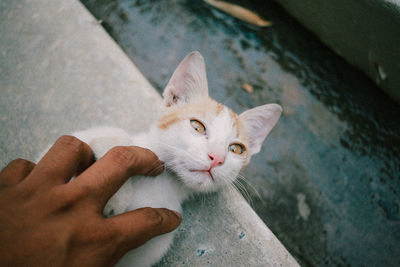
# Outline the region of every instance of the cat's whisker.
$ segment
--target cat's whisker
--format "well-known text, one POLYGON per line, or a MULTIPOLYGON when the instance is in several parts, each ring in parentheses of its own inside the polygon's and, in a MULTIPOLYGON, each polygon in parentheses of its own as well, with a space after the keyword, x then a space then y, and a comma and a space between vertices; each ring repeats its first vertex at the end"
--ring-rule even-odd
POLYGON ((164 166, 160 165, 162 166, 158 165, 160 166, 155 166, 156 164, 153 165, 156 167, 150 169, 151 171, 149 172, 154 173, 158 173, 160 170, 165 169, 164 166))
MULTIPOLYGON (((239 173, 237 174, 237 178, 233 171, 222 171, 221 179, 232 188, 242 194, 242 195, 251 206, 253 206, 253 203, 251 195, 245 184, 251 185, 247 182, 245 177, 239 173), (243 181, 244 183, 240 182, 243 181)), ((253 186, 252 190, 254 190, 258 195, 258 193, 253 186)))
POLYGON ((256 189, 243 177, 239 177, 242 175, 239 175, 237 180, 235 182, 239 184, 243 187, 243 189, 248 197, 249 201, 250 199, 249 204, 253 207, 254 207, 254 203, 253 199, 255 195, 258 199, 261 199, 260 195, 256 189), (254 193, 251 193, 249 189, 252 189, 250 190, 254 193))
POLYGON ((250 194, 244 185, 242 184, 237 180, 233 183, 232 184, 243 196, 250 205, 251 206, 253 206, 253 202, 250 194))
POLYGON ((149 168, 150 170, 154 172, 164 167, 163 166, 163 165, 158 163, 160 162, 158 161, 154 161, 149 168))
POLYGON ((240 173, 239 172, 237 179, 243 182, 247 187, 248 188, 250 188, 257 198, 260 200, 262 199, 260 194, 257 189, 253 186, 245 176, 240 173))

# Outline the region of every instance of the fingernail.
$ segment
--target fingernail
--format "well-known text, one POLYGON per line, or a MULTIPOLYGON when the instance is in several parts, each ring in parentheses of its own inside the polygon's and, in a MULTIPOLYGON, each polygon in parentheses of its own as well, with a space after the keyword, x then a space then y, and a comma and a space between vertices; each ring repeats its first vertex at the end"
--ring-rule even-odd
POLYGON ((170 211, 174 212, 179 218, 180 219, 182 219, 182 215, 178 212, 173 210, 170 211))

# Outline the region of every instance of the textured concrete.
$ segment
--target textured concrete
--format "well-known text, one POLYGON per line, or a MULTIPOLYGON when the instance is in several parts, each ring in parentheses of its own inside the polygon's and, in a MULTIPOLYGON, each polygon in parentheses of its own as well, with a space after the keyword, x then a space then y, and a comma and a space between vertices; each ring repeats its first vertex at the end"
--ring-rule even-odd
POLYGON ((307 0, 303 1, 289 0, 274 0, 279 3, 305 26, 314 33, 326 44, 338 54, 357 67, 365 73, 398 102, 400 102, 400 52, 399 46, 400 42, 400 1, 396 0, 340 0, 336 1, 326 0, 307 0))
MULTIPOLYGON (((95 125, 105 124, 119 126, 131 132, 144 130, 154 118, 157 106, 160 102, 161 98, 122 51, 78 1, 72 0, 4 1, 0 1, 0 81, 0 167, 4 167, 7 162, 16 157, 31 159, 60 135, 95 125)), ((185 204, 183 221, 174 246, 162 262, 163 266, 297 266, 298 264, 237 192, 228 190, 223 192, 193 199, 185 204)))
POLYGON ((206 61, 211 96, 239 113, 255 106, 273 102, 281 104, 284 110, 283 116, 263 145, 261 152, 253 157, 249 167, 241 173, 257 191, 249 190, 253 203, 253 208, 302 266, 400 266, 400 237, 399 233, 400 211, 400 170, 400 106, 386 96, 369 78, 353 68, 319 41, 303 27, 273 2, 264 0, 240 1, 247 8, 257 11, 261 16, 273 22, 273 27, 257 29, 214 9, 202 1, 175 0, 172 7, 171 1, 136 1, 134 6, 127 0, 81 0, 97 19, 103 20, 102 24, 151 83, 160 92, 180 59, 193 50, 200 50, 206 61), (250 83, 254 88, 254 93, 249 93, 241 88, 243 83, 250 83))

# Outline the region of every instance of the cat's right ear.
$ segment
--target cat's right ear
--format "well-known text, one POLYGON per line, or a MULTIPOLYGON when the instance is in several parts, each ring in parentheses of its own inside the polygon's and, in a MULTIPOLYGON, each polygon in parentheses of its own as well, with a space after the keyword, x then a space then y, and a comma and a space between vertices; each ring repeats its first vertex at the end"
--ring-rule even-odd
POLYGON ((275 125, 279 119, 282 112, 282 107, 277 104, 268 104, 260 106, 251 109, 244 112, 239 116, 244 122, 244 127, 248 138, 249 146, 249 151, 251 155, 258 153, 260 151, 262 143, 266 137, 275 125))
POLYGON ((167 107, 177 104, 190 102, 191 100, 200 96, 208 96, 208 87, 206 73, 205 64, 204 60, 202 56, 198 51, 194 51, 187 55, 182 61, 179 65, 174 72, 163 93, 164 102, 167 107))

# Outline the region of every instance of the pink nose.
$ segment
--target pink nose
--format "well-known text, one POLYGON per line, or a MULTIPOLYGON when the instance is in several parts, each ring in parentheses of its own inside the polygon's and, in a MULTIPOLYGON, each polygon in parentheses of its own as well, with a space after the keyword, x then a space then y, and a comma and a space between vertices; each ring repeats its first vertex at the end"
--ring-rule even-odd
POLYGON ((212 162, 211 161, 210 169, 211 169, 218 165, 222 165, 224 163, 225 157, 223 156, 216 155, 212 153, 208 154, 208 156, 212 162))

